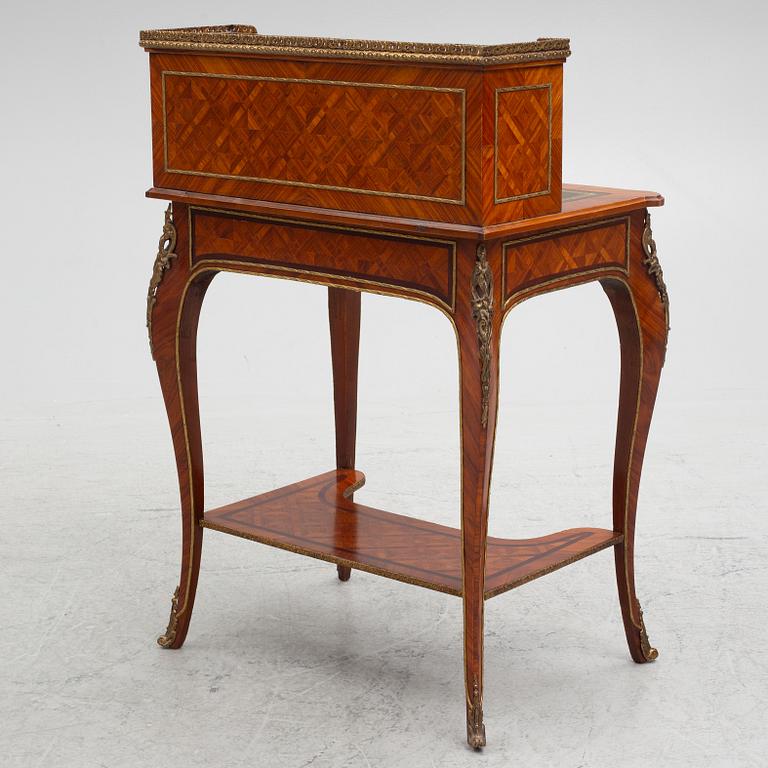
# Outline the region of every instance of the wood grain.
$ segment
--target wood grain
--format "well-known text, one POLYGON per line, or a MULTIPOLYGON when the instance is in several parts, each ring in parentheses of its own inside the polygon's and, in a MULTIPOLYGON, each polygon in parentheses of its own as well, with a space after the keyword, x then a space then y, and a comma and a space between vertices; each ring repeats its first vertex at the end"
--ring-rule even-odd
POLYGON ((165 96, 164 135, 165 172, 373 194, 386 197, 405 196, 409 198, 461 203, 464 197, 464 90, 398 85, 352 84, 315 80, 277 80, 245 76, 163 72, 163 88, 165 96))
POLYGON ((518 298, 520 294, 540 284, 582 273, 591 274, 618 269, 628 274, 630 247, 630 218, 626 216, 597 223, 560 228, 528 237, 520 237, 503 243, 503 298, 505 305, 511 300, 518 298))
MULTIPOLYGON (((336 470, 274 491, 206 512, 203 521, 204 526, 281 548, 458 596, 462 596, 461 553, 461 530, 365 506, 345 497, 344 491, 364 482, 364 474, 353 470, 336 470)), ((499 594, 618 542, 622 538, 608 529, 579 528, 527 540, 513 540, 488 537, 485 598, 499 594)))
POLYGON ((495 157, 494 182, 495 186, 494 193, 496 203, 517 198, 550 193, 551 179, 551 142, 552 138, 551 101, 551 83, 538 86, 519 86, 496 90, 496 106, 495 113, 496 133, 495 138, 497 149, 495 157), (526 136, 528 141, 521 141, 521 136, 526 136))
POLYGON ((614 529, 623 533, 625 540, 615 549, 616 575, 626 636, 632 659, 639 664, 654 661, 659 654, 650 644, 635 583, 635 528, 638 498, 643 462, 656 398, 666 354, 668 332, 667 321, 668 315, 657 284, 644 261, 642 234, 649 221, 648 212, 638 212, 632 216, 632 259, 629 281, 606 277, 601 283, 611 303, 617 322, 621 354, 621 371, 613 480, 613 507, 614 529))
MULTIPOLYGON (((328 287, 329 327, 330 331, 334 397, 336 464, 337 469, 353 470, 355 466, 358 388, 358 373, 361 303, 361 294, 357 291, 328 287)), ((351 573, 349 566, 338 564, 337 571, 341 581, 349 580, 351 573)), ((347 492, 347 498, 352 499, 354 494, 347 492)))
POLYGON ((446 65, 238 55, 164 51, 150 53, 154 180, 157 187, 310 207, 478 225, 556 212, 560 210, 561 162, 562 62, 555 60, 484 67, 479 65, 446 65), (538 99, 524 99, 502 106, 499 136, 494 131, 496 103, 485 95, 500 86, 548 83, 550 113, 543 134, 538 99), (493 191, 497 168, 510 188, 521 191, 497 204, 493 191), (548 193, 539 195, 542 173, 547 177, 548 193))
POLYGON ((559 66, 526 70, 514 69, 488 71, 484 79, 483 106, 483 225, 488 226, 560 212, 562 205, 562 110, 563 68, 559 66))
POLYGON ((537 232, 548 229, 592 221, 664 204, 664 198, 656 192, 569 184, 563 186, 562 211, 532 218, 481 226, 409 218, 296 205, 163 188, 150 188, 145 195, 151 198, 169 200, 194 206, 271 216, 349 227, 385 229, 391 233, 415 234, 451 238, 493 239, 537 232))
POLYGON ((310 226, 300 221, 283 219, 264 220, 244 214, 240 215, 192 208, 193 245, 191 251, 191 266, 195 267, 207 261, 248 263, 272 267, 300 277, 304 272, 342 281, 354 287, 383 287, 402 288, 437 301, 447 308, 452 308, 454 301, 455 271, 455 245, 452 241, 391 235, 385 231, 372 232, 334 227, 310 226))
MULTIPOLYGON (((193 280, 176 258, 158 288, 151 331, 158 374, 170 428, 176 461, 180 498, 182 538, 181 543, 181 564, 177 599, 169 626, 173 631, 162 636, 164 647, 175 649, 182 647, 187 634, 194 604, 201 560, 202 532, 200 527, 204 506, 204 473, 197 384, 196 345, 198 323, 203 300, 216 271, 200 273, 193 280)), ((182 253, 188 245, 189 230, 186 226, 186 207, 177 205, 174 210, 177 233, 177 250, 182 253)))
POLYGON ((634 582, 635 519, 642 461, 666 346, 666 311, 654 266, 647 263, 642 238, 648 215, 645 206, 663 202, 658 194, 571 186, 563 213, 481 230, 451 229, 452 236, 435 224, 421 226, 380 216, 373 232, 370 219, 307 209, 304 218, 253 214, 282 207, 240 199, 234 209, 194 212, 185 193, 173 193, 178 256, 173 260, 156 292, 151 333, 176 456, 181 498, 182 547, 179 595, 168 648, 180 648, 188 629, 198 575, 203 524, 328 560, 346 568, 360 568, 463 597, 467 738, 474 748, 485 744, 483 713, 483 636, 485 599, 605 547, 614 545, 620 601, 631 657, 639 663, 654 660, 634 582), (611 300, 619 329, 622 363, 613 493, 613 522, 610 529, 573 529, 532 540, 507 540, 488 537, 489 492, 498 401, 499 340, 504 319, 513 307, 532 296, 599 279, 611 300), (219 270, 301 279, 328 286, 334 381, 337 471, 203 515, 203 471, 198 409, 195 342, 197 322, 205 289, 219 270), (448 528, 364 506, 345 496, 362 477, 354 468, 359 307, 359 290, 372 290, 426 302, 444 312, 456 334, 459 354, 461 454, 460 528, 448 528), (452 302, 446 304, 449 271, 439 265, 453 252, 452 302))

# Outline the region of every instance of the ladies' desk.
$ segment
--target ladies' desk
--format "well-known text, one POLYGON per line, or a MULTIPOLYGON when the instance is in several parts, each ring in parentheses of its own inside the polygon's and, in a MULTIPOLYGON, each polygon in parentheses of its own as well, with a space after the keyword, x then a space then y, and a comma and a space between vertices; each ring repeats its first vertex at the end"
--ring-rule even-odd
POLYGON ((157 641, 163 648, 181 648, 188 630, 198 578, 203 530, 208 528, 335 563, 342 581, 357 569, 460 597, 463 601, 467 739, 472 748, 486 745, 483 715, 483 602, 607 547, 614 547, 620 601, 630 654, 638 664, 655 660, 635 590, 633 562, 636 505, 644 451, 666 348, 669 302, 651 231, 649 208, 664 203, 656 193, 560 184, 562 65, 568 53, 567 41, 546 39, 527 44, 482 47, 265 37, 247 26, 142 32, 141 43, 151 54, 155 183, 148 196, 169 201, 147 299, 147 326, 172 432, 180 486, 183 533, 181 574, 167 630, 157 641), (610 528, 572 528, 534 539, 513 540, 487 537, 488 503, 498 400, 499 342, 503 321, 513 308, 530 297, 598 280, 615 310, 621 348, 621 377, 613 485, 613 516, 610 528), (327 285, 334 387, 336 466, 324 474, 217 509, 206 510, 196 370, 196 333, 203 297, 216 274, 224 270, 327 285), (451 528, 358 504, 365 477, 355 464, 360 295, 364 290, 419 301, 442 311, 456 333, 460 378, 461 489, 459 527, 451 528))

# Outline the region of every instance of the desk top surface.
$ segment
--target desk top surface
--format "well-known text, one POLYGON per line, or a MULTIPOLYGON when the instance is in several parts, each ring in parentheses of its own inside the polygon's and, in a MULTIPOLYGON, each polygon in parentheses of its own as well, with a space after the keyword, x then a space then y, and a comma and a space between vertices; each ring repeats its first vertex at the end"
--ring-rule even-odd
POLYGON ((431 64, 490 65, 556 60, 562 61, 570 55, 569 40, 564 38, 540 38, 535 41, 494 45, 428 43, 330 38, 262 35, 251 25, 224 25, 187 28, 148 30, 140 32, 139 45, 148 50, 167 50, 248 54, 287 57, 303 56, 307 57, 367 59, 431 64))
POLYGON ((492 239, 545 230, 566 225, 585 222, 608 216, 623 214, 643 208, 662 206, 665 200, 658 192, 570 184, 564 184, 563 189, 563 203, 561 212, 483 227, 376 215, 238 198, 153 187, 146 192, 147 197, 166 200, 203 207, 246 212, 256 215, 347 226, 385 228, 389 230, 452 237, 480 237, 492 239))

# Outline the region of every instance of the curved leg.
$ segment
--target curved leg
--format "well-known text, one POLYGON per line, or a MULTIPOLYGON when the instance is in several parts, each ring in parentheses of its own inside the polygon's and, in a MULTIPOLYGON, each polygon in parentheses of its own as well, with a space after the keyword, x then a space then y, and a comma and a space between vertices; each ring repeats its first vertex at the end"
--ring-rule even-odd
POLYGON ((621 378, 613 482, 613 506, 614 530, 624 533, 624 542, 615 548, 617 582, 626 636, 632 659, 639 664, 654 661, 659 653, 650 644, 643 619, 643 613, 636 595, 634 573, 634 541, 637 501, 644 453, 666 349, 668 326, 668 299, 650 230, 650 216, 640 214, 632 223, 641 225, 642 238, 637 234, 633 243, 629 283, 612 279, 600 281, 613 307, 618 327, 621 351, 621 378))
MULTIPOLYGON (((358 366, 361 294, 357 291, 328 287, 328 301, 334 392, 335 427, 336 443, 336 468, 341 469, 354 469, 356 438, 358 366)), ((349 566, 337 565, 338 578, 342 581, 348 581, 352 572, 349 566)))
MULTIPOLYGON (((176 235, 174 230, 172 244, 166 254, 167 267, 159 271, 156 266, 148 298, 148 322, 151 344, 171 430, 179 480, 182 522, 182 554, 180 579, 172 600, 171 613, 166 631, 157 641, 162 648, 180 649, 186 637, 193 607, 199 571, 203 530, 200 526, 203 510, 203 464, 198 401, 196 357, 196 336, 200 311, 207 288, 216 272, 203 273, 191 279, 185 264, 172 253, 176 235)), ((175 217, 179 222, 178 243, 186 243, 186 212, 183 206, 176 206, 175 217)), ((182 245, 178 250, 183 254, 186 248, 182 245)))
POLYGON ((483 720, 483 651, 484 583, 489 494, 496 418, 500 313, 493 311, 498 302, 494 294, 494 284, 499 285, 498 270, 492 267, 483 243, 472 254, 466 253, 459 263, 456 321, 459 345, 462 473, 462 532, 464 641, 467 741, 471 747, 478 749, 486 744, 485 726, 483 720))

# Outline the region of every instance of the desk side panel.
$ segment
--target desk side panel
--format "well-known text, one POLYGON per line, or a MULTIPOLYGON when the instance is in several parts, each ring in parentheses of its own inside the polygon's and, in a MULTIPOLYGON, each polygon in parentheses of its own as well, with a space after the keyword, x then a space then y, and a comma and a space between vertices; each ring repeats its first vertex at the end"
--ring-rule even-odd
POLYGON ((630 216, 622 216, 592 223, 563 227, 527 237, 520 237, 503 243, 502 288, 505 306, 514 303, 532 290, 548 285, 556 286, 577 275, 594 275, 596 280, 601 274, 618 271, 628 275, 630 246, 630 216))
POLYGON ((551 63, 537 68, 503 68, 490 70, 484 76, 483 113, 483 223, 488 225, 558 213, 562 205, 562 110, 563 64, 551 63))
POLYGON ((452 312, 455 302, 455 273, 456 249, 454 241, 394 235, 367 230, 307 224, 298 221, 194 208, 190 209, 192 233, 189 267, 193 270, 205 263, 244 265, 256 271, 310 281, 413 296, 452 312))

